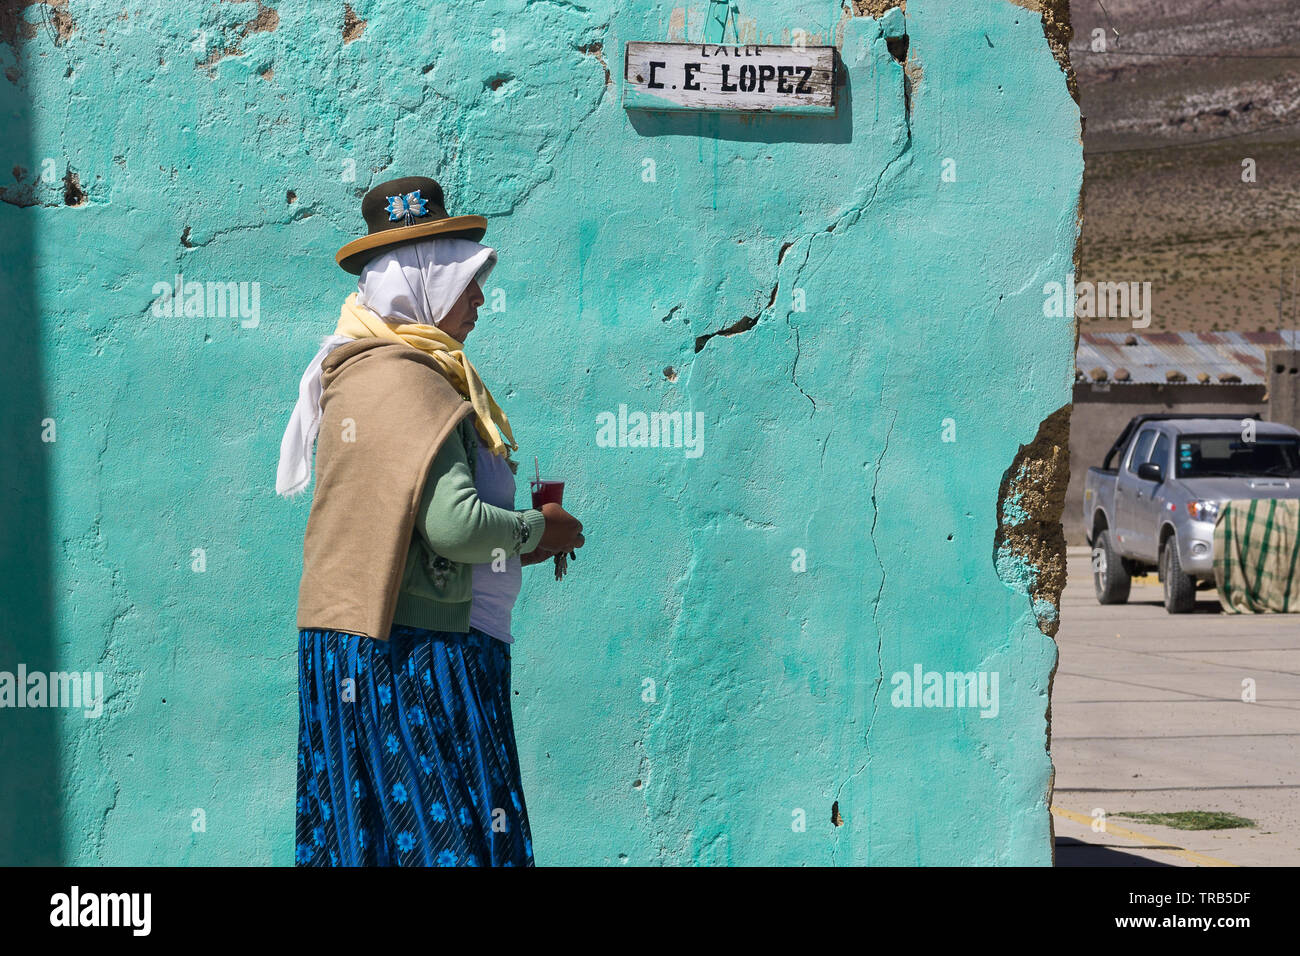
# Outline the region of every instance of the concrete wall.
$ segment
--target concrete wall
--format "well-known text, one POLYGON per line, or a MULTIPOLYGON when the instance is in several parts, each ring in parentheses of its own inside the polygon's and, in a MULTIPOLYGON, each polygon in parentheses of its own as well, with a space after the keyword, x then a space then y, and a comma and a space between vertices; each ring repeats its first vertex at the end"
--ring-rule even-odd
POLYGON ((1088 468, 1102 465, 1106 454, 1128 421, 1137 414, 1170 413, 1260 414, 1263 419, 1270 419, 1264 386, 1242 385, 1221 386, 1192 384, 1176 385, 1111 385, 1107 388, 1086 384, 1075 384, 1069 436, 1069 488, 1066 496, 1063 522, 1068 545, 1086 545, 1086 533, 1082 511, 1083 488, 1088 468))
POLYGON ((1300 350, 1290 349, 1273 349, 1268 351, 1268 366, 1269 420, 1289 425, 1300 430, 1300 350))
POLYGON ((108 700, 98 719, 67 709, 0 711, 0 790, 0 857, 11 863, 291 864, 297 712, 294 606, 307 504, 274 497, 275 456, 301 372, 352 286, 331 255, 360 229, 358 198, 370 184, 418 171, 439 177, 455 212, 485 213, 501 260, 471 352, 511 416, 524 456, 563 478, 590 541, 563 585, 532 571, 518 614, 513 700, 539 864, 1047 864, 1051 860, 1047 718, 1060 564, 1058 524, 1075 333, 1069 321, 1043 318, 1043 286, 1073 269, 1082 163, 1079 118, 1061 63, 1064 3, 915 0, 877 20, 828 2, 742 2, 732 40, 835 44, 846 78, 835 118, 631 115, 620 106, 620 65, 626 40, 701 39, 704 6, 457 0, 439 4, 243 2, 196 5, 49 0, 3 18, 0 94, 13 174, 0 193, 0 262, 18 341, 6 387, 5 612, 0 667, 102 671, 108 700), (597 443, 599 416, 622 408, 702 416, 703 452, 597 443), (893 676, 921 670, 998 679, 996 707, 912 706, 893 676), (186 283, 245 283, 247 314, 159 314, 157 299, 178 273, 186 283), (889 51, 906 34, 906 64, 889 51))

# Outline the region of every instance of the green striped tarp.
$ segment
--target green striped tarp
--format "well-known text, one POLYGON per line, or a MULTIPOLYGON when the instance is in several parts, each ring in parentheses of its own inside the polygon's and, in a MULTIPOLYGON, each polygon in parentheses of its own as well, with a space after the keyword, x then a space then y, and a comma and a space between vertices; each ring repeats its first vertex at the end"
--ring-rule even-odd
POLYGON ((1300 612, 1300 500, 1294 499, 1229 500, 1221 509, 1214 531, 1215 575, 1219 599, 1223 610, 1230 613, 1300 612))

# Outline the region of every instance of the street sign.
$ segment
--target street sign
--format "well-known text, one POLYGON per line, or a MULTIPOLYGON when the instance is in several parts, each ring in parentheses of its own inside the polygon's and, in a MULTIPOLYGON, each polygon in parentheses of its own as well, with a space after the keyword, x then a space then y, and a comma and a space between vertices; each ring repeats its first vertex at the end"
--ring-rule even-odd
POLYGON ((761 112, 823 115, 834 114, 835 59, 833 47, 809 47, 628 42, 625 50, 624 107, 628 109, 761 112))

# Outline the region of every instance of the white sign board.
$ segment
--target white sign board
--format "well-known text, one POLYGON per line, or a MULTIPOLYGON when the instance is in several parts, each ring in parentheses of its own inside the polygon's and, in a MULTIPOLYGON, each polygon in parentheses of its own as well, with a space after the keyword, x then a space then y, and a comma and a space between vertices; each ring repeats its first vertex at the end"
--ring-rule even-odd
POLYGON ((629 109, 730 111, 823 114, 834 114, 835 64, 834 47, 805 47, 628 42, 625 49, 624 106, 629 109))

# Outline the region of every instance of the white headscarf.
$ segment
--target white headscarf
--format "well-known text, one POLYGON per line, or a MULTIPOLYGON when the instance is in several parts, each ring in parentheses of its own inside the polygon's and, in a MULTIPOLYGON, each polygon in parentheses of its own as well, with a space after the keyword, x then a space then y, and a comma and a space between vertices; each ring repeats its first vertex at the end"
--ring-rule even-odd
MULTIPOLYGON (((435 325, 445 316, 474 278, 482 285, 497 262, 496 250, 466 238, 435 238, 400 246, 378 256, 364 267, 359 280, 356 302, 397 325, 413 323, 435 325)), ((282 439, 276 484, 276 493, 289 497, 306 489, 311 477, 311 455, 321 420, 322 362, 332 350, 355 339, 340 335, 330 335, 323 338, 321 346, 301 377, 298 399, 282 439)))

